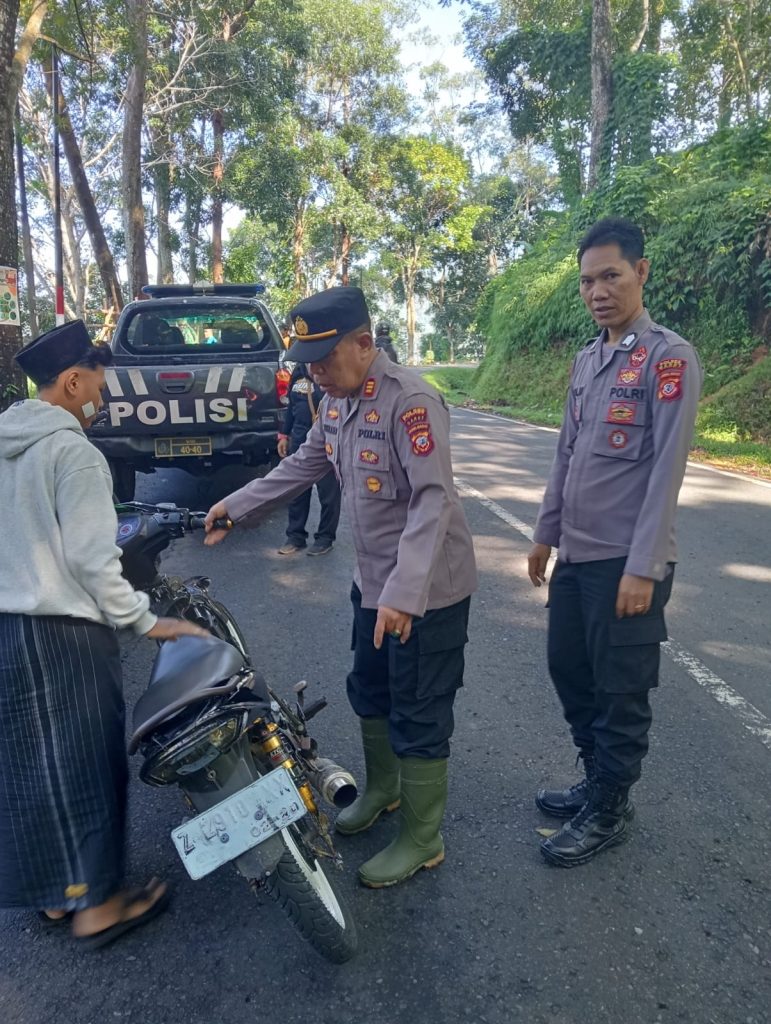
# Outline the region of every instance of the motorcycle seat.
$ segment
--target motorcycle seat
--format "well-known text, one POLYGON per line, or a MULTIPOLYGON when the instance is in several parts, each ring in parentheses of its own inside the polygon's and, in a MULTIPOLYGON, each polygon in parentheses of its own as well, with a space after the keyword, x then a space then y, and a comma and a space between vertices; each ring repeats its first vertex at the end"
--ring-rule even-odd
POLYGON ((148 688, 135 705, 133 715, 133 733, 129 746, 130 753, 135 752, 141 740, 162 722, 195 701, 206 699, 216 690, 227 692, 228 681, 246 667, 243 656, 233 645, 213 637, 184 636, 174 642, 167 642, 162 645, 155 659, 148 688))

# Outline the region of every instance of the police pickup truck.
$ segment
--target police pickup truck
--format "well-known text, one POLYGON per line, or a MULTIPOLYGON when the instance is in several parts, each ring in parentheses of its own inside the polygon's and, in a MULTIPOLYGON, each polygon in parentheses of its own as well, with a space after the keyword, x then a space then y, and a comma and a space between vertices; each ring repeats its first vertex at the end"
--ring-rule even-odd
POLYGON ((275 321, 259 295, 265 290, 259 285, 146 286, 149 299, 128 303, 119 316, 111 344, 115 364, 106 370, 105 412, 88 432, 91 440, 107 457, 113 476, 115 496, 122 502, 134 498, 136 472, 153 473, 159 466, 174 466, 200 475, 233 461, 254 466, 271 463, 276 457, 276 436, 282 425, 290 373, 280 365, 284 348, 275 321))

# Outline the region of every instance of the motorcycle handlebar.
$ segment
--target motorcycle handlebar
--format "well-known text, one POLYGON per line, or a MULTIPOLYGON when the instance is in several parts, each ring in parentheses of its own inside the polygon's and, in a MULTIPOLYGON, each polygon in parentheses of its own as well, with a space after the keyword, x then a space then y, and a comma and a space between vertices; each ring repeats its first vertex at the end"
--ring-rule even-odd
MULTIPOLYGON (((123 510, 128 511, 139 512, 157 517, 159 522, 172 528, 187 530, 205 529, 206 512, 192 512, 185 508, 181 508, 169 503, 157 504, 152 504, 134 501, 120 504, 115 507, 118 512, 123 510)), ((234 525, 232 520, 228 517, 215 519, 213 525, 215 529, 230 530, 234 525)))
MULTIPOLYGON (((204 513, 190 513, 190 525, 191 529, 205 529, 205 519, 206 517, 204 513)), ((233 528, 234 522, 228 517, 223 518, 218 518, 213 521, 213 528, 219 530, 229 530, 233 528)))

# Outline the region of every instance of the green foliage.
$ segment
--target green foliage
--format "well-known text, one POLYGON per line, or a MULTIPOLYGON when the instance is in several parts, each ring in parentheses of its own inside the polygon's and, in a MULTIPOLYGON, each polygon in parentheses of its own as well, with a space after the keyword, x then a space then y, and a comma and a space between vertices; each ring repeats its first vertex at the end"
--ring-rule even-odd
POLYGON ((753 351, 768 330, 771 274, 771 122, 757 122, 745 128, 722 132, 705 144, 634 167, 624 167, 574 211, 555 217, 529 252, 490 284, 476 314, 479 325, 490 341, 475 393, 505 396, 512 365, 525 353, 576 348, 596 333, 579 297, 575 253, 580 234, 593 221, 604 215, 625 215, 643 225, 652 269, 645 300, 653 316, 693 342, 705 366, 705 394, 710 394, 741 375, 749 367, 753 351))
POLYGON ((771 358, 765 356, 740 378, 731 382, 703 401, 700 411, 697 426, 700 433, 714 439, 728 441, 760 441, 771 445, 771 358))

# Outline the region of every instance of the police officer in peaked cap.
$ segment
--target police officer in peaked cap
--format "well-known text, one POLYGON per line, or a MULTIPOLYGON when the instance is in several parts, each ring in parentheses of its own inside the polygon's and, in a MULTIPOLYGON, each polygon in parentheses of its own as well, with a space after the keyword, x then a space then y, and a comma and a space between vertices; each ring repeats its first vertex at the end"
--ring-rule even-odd
POLYGON ((661 643, 666 637, 664 610, 671 592, 675 566, 674 519, 694 426, 703 371, 690 343, 652 320, 642 302, 649 270, 641 229, 622 218, 608 218, 592 226, 579 246, 580 292, 601 333, 579 352, 573 363, 564 418, 528 561, 529 576, 535 587, 543 584, 552 547, 559 548, 549 585, 548 661, 550 673, 585 770, 585 778, 566 790, 540 790, 535 801, 544 813, 569 820, 556 835, 541 842, 542 853, 551 863, 568 867, 585 863, 603 850, 624 840, 634 811, 628 792, 640 777, 651 721, 650 690, 657 686, 661 643))
POLYGON ((415 372, 390 361, 374 344, 369 312, 361 289, 341 286, 317 294, 296 305, 291 315, 295 339, 288 357, 306 364, 324 394, 318 417, 304 444, 263 479, 255 480, 213 507, 207 516, 207 545, 221 541, 228 534, 214 528, 214 520, 227 516, 239 525, 249 525, 319 481, 332 466, 340 481, 357 559, 351 595, 354 623, 353 665, 347 679, 348 696, 360 723, 366 769, 366 788, 353 805, 338 814, 336 830, 345 836, 368 830, 384 812, 401 808, 399 837, 358 869, 361 882, 372 888, 392 886, 445 859, 440 827, 447 799, 447 767, 456 690, 462 685, 470 596, 477 584, 472 540, 453 481, 448 411, 442 398, 415 372))

